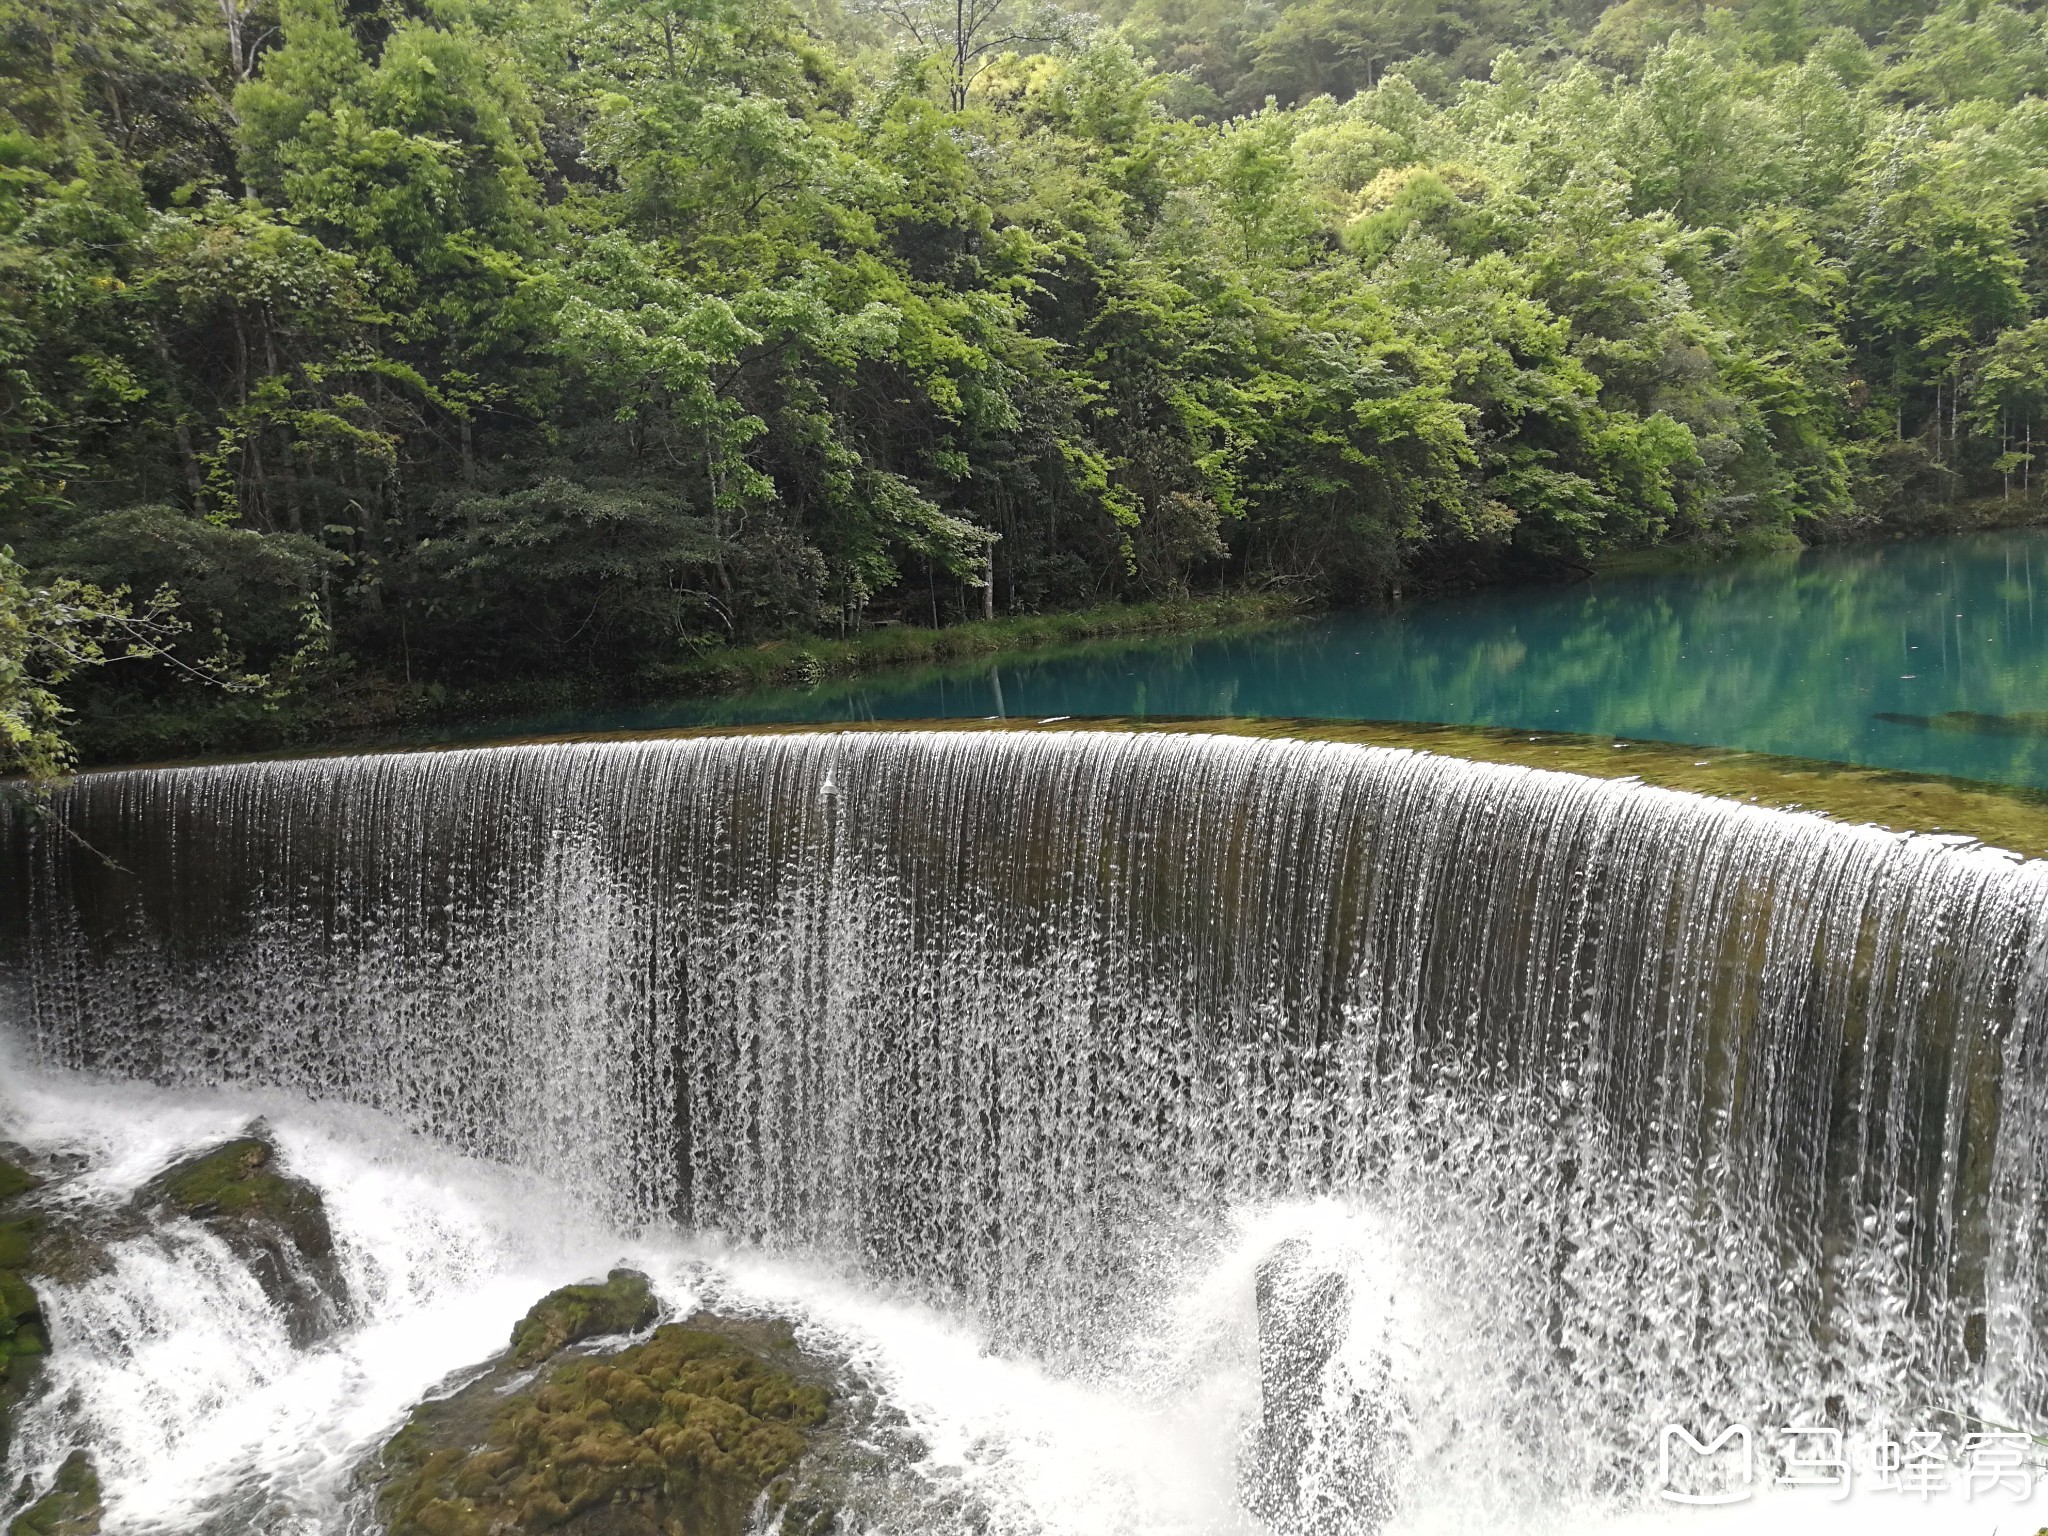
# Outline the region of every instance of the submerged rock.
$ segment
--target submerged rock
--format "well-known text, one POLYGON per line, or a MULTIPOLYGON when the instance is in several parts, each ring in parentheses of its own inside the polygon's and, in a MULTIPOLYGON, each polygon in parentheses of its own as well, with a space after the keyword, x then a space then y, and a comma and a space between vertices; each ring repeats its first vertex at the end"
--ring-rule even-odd
POLYGON ((90 1456, 82 1450, 73 1451, 60 1468, 53 1487, 9 1524, 7 1536, 96 1536, 101 1530, 103 1514, 100 1484, 90 1456))
MULTIPOLYGON (((828 1411, 831 1396, 817 1368, 798 1351, 787 1324, 696 1314, 683 1323, 660 1326, 650 1338, 609 1353, 572 1352, 576 1341, 651 1322, 654 1305, 644 1276, 616 1269, 604 1284, 568 1287, 538 1304, 514 1333, 512 1346, 489 1370, 451 1397, 422 1405, 386 1446, 378 1466, 378 1511, 392 1536, 509 1536, 546 1531, 573 1536, 742 1536, 764 1491, 778 1497, 828 1411)), ((800 1521, 784 1521, 790 1530, 829 1529, 831 1512, 808 1508, 800 1521)))
POLYGON ((135 1197, 137 1209, 187 1217, 213 1230, 248 1267, 264 1291, 284 1312, 293 1343, 302 1347, 328 1335, 340 1322, 346 1303, 346 1287, 335 1258, 335 1247, 322 1196, 312 1184, 280 1171, 278 1154, 259 1124, 242 1137, 175 1163, 147 1183, 135 1197))
POLYGON ((1276 1246, 1257 1267, 1255 1294, 1261 1411, 1239 1471, 1244 1506, 1283 1536, 1377 1536, 1394 1514, 1395 1474, 1403 1453, 1397 1398, 1383 1351, 1367 1350, 1363 1359, 1346 1359, 1349 1336, 1360 1320, 1352 1280, 1346 1273, 1319 1260, 1307 1244, 1292 1239, 1276 1246))

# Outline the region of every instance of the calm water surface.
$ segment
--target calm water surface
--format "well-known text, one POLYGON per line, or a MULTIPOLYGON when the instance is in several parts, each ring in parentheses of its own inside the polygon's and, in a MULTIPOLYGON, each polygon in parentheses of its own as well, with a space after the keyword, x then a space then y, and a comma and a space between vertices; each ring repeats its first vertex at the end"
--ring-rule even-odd
POLYGON ((1025 660, 885 676, 803 692, 768 693, 547 722, 551 728, 601 729, 688 725, 993 716, 1130 715, 1264 716, 1444 722, 1597 733, 1761 751, 2048 788, 2048 529, 1814 552, 1687 573, 1509 590, 1232 634, 1125 641, 1025 660))

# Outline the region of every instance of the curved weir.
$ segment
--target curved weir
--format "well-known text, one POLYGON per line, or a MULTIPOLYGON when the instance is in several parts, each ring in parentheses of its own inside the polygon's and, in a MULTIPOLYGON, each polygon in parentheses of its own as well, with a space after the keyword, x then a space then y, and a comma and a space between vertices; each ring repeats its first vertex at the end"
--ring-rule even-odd
MULTIPOLYGON (((16 1028, 40 1062, 187 1088, 248 1083, 370 1106, 463 1152, 537 1169, 615 1223, 671 1223, 817 1259, 969 1316, 1003 1346, 1086 1380, 1156 1346, 1161 1298, 1229 1246, 1248 1213, 1327 1195, 1368 1227, 1375 1388, 1412 1465, 1567 1501, 1637 1488, 1662 1424, 1817 1422, 1869 1429, 2038 1421, 2048 1406, 2048 868, 1983 848, 1640 786, 1379 748, 1201 735, 942 733, 771 736, 510 748, 89 775, 13 819, 2 923, 16 1028)), ((1325 1294, 1284 1274, 1260 1282, 1277 1295, 1325 1294)))

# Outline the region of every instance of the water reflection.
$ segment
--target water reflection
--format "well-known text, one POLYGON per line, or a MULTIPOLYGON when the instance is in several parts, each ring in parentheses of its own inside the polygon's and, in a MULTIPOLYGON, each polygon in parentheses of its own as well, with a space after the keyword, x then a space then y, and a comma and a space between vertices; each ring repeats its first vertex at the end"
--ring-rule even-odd
POLYGON ((533 728, 615 729, 724 723, 1063 715, 1243 715, 1429 721, 1603 733, 1787 754, 2048 788, 2048 531, 2018 531, 1816 552, 1699 572, 1491 592, 1379 613, 1342 615, 1225 636, 1160 638, 787 692, 521 724, 533 728))

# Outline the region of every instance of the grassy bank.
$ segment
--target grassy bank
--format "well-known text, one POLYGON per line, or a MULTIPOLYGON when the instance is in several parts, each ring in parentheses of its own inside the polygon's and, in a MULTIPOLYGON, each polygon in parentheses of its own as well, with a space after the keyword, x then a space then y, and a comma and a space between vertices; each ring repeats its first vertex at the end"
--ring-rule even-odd
POLYGON ((773 688, 807 688, 887 671, 1027 654, 1120 638, 1213 631, 1280 620, 1305 612, 1298 596, 1253 592, 974 621, 944 628, 888 626, 843 637, 806 637, 721 649, 648 668, 630 686, 556 679, 464 689, 360 679, 280 701, 186 690, 151 708, 131 696, 118 711, 83 711, 71 732, 84 766, 344 745, 405 733, 536 715, 735 695, 773 688))
POLYGON ((1650 575, 1698 571, 1738 561, 1772 557, 1795 557, 1809 546, 1790 530, 1747 530, 1726 542, 1659 545, 1615 552, 1594 563, 1595 577, 1650 575))
POLYGON ((974 621, 939 629, 893 625, 841 638, 813 637, 724 650, 650 670, 657 696, 698 697, 774 687, 796 687, 894 669, 1001 656, 1124 636, 1216 629, 1283 618, 1305 611, 1301 599, 1270 594, 1241 594, 974 621))

